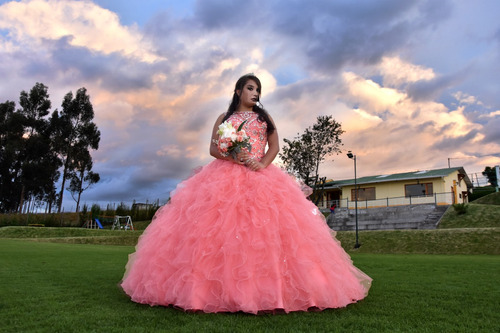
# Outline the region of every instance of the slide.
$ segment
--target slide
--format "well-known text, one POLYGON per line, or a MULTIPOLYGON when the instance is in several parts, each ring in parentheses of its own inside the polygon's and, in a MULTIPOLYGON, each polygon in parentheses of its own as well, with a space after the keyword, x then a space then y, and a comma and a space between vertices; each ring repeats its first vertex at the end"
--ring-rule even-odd
POLYGON ((97 224, 100 229, 103 229, 103 227, 100 221, 98 221, 100 220, 96 218, 93 220, 95 220, 97 224))

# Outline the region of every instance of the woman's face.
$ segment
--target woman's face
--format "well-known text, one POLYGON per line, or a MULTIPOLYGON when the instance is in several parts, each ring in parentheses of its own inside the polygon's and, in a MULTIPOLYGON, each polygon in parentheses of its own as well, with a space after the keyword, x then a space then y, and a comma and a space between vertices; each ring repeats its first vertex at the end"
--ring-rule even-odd
POLYGON ((251 79, 247 81, 242 90, 238 92, 240 99, 240 107, 244 108, 245 109, 250 109, 259 101, 260 93, 260 89, 257 84, 254 80, 251 79))

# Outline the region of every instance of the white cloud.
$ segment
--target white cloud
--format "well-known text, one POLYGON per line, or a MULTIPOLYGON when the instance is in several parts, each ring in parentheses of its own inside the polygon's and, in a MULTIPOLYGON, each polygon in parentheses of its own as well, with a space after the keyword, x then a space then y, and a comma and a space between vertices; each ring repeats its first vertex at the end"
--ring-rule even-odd
POLYGON ((215 78, 217 78, 221 76, 224 71, 229 70, 234 70, 241 62, 241 60, 236 58, 228 58, 230 59, 225 59, 218 63, 215 68, 214 68, 209 71, 208 76, 215 78))
POLYGON ((499 116, 500 116, 500 110, 499 110, 485 114, 479 116, 479 118, 493 118, 499 116))
POLYGON ((411 83, 423 80, 430 80, 436 77, 433 69, 409 63, 398 57, 384 57, 379 66, 380 73, 384 78, 384 84, 390 86, 399 86, 403 84, 411 83))
POLYGON ((354 113, 355 111, 361 118, 366 120, 370 122, 371 124, 371 126, 377 125, 378 123, 382 122, 382 119, 378 116, 369 114, 369 113, 361 109, 357 108, 358 109, 354 109, 354 113))
POLYGON ((133 57, 146 62, 152 62, 161 59, 152 52, 152 47, 149 42, 144 41, 136 26, 125 27, 121 25, 117 14, 100 7, 89 1, 30 0, 32 1, 15 2, 13 1, 0 6, 0 29, 10 29, 11 34, 15 34, 18 41, 28 44, 35 43, 40 45, 44 39, 53 40, 58 40, 62 38, 68 38, 68 43, 73 46, 84 47, 95 52, 100 52, 108 55, 116 52, 128 57, 133 57))
POLYGON ((347 90, 348 98, 354 103, 358 103, 362 105, 369 105, 369 109, 366 109, 366 111, 374 113, 385 111, 402 101, 407 96, 393 88, 385 88, 373 81, 365 78, 352 72, 345 72, 342 74, 347 90))
POLYGON ((477 104, 482 104, 482 103, 477 101, 477 98, 461 91, 459 91, 457 92, 452 94, 453 98, 454 96, 460 104, 465 104, 469 105, 479 103, 477 104))

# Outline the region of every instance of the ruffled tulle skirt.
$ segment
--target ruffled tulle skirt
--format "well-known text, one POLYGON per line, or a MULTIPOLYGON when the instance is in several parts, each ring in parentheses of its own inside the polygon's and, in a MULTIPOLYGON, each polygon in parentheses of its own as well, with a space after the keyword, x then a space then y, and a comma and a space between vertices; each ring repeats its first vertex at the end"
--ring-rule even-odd
POLYGON ((257 172, 251 171, 246 167, 216 159, 178 186, 169 203, 163 206, 140 238, 135 253, 131 254, 121 286, 133 301, 152 305, 176 306, 186 310, 200 310, 206 312, 242 312, 255 313, 279 310, 287 312, 342 307, 366 297, 371 284, 371 278, 355 267, 326 224, 323 217, 314 204, 307 200, 294 179, 273 165, 257 172))

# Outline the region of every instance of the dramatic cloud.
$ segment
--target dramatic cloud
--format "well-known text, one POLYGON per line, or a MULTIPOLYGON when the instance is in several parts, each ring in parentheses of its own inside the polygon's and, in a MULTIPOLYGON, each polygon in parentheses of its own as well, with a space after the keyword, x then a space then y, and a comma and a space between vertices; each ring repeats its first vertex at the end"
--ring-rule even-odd
MULTIPOLYGON (((90 203, 166 200, 177 184, 212 159, 208 152, 210 137, 215 118, 227 109, 237 77, 248 72, 255 72, 263 82, 262 102, 277 123, 280 138, 292 138, 314 123, 318 115, 333 115, 346 132, 342 137, 344 148, 357 154, 359 176, 446 167, 450 157, 453 166, 462 165, 470 173, 480 173, 486 165, 500 164, 500 103, 498 74, 500 70, 500 24, 497 17, 500 4, 486 0, 476 2, 416 0, 311 1, 230 1, 224 0, 144 2, 139 6, 119 2, 99 1, 32 0, 28 1, 0 1, 0 101, 17 100, 21 90, 28 90, 38 81, 48 86, 54 108, 58 107, 64 95, 83 86, 87 88, 94 106, 96 122, 102 134, 100 150, 93 152, 95 171, 101 174, 101 183, 84 193, 83 200, 90 203)), ((330 179, 352 178, 352 161, 343 154, 333 157, 323 164, 321 172, 330 179)))
POLYGON ((151 45, 143 41, 141 34, 136 26, 125 27, 120 24, 118 15, 102 8, 89 1, 81 1, 34 0, 23 2, 10 2, 2 6, 1 12, 2 18, 0 28, 9 29, 13 36, 23 45, 32 45, 32 47, 41 47, 45 40, 58 40, 65 37, 71 46, 84 47, 92 51, 108 55, 113 53, 117 53, 136 58, 141 61, 152 62, 159 59, 151 50, 151 45))

